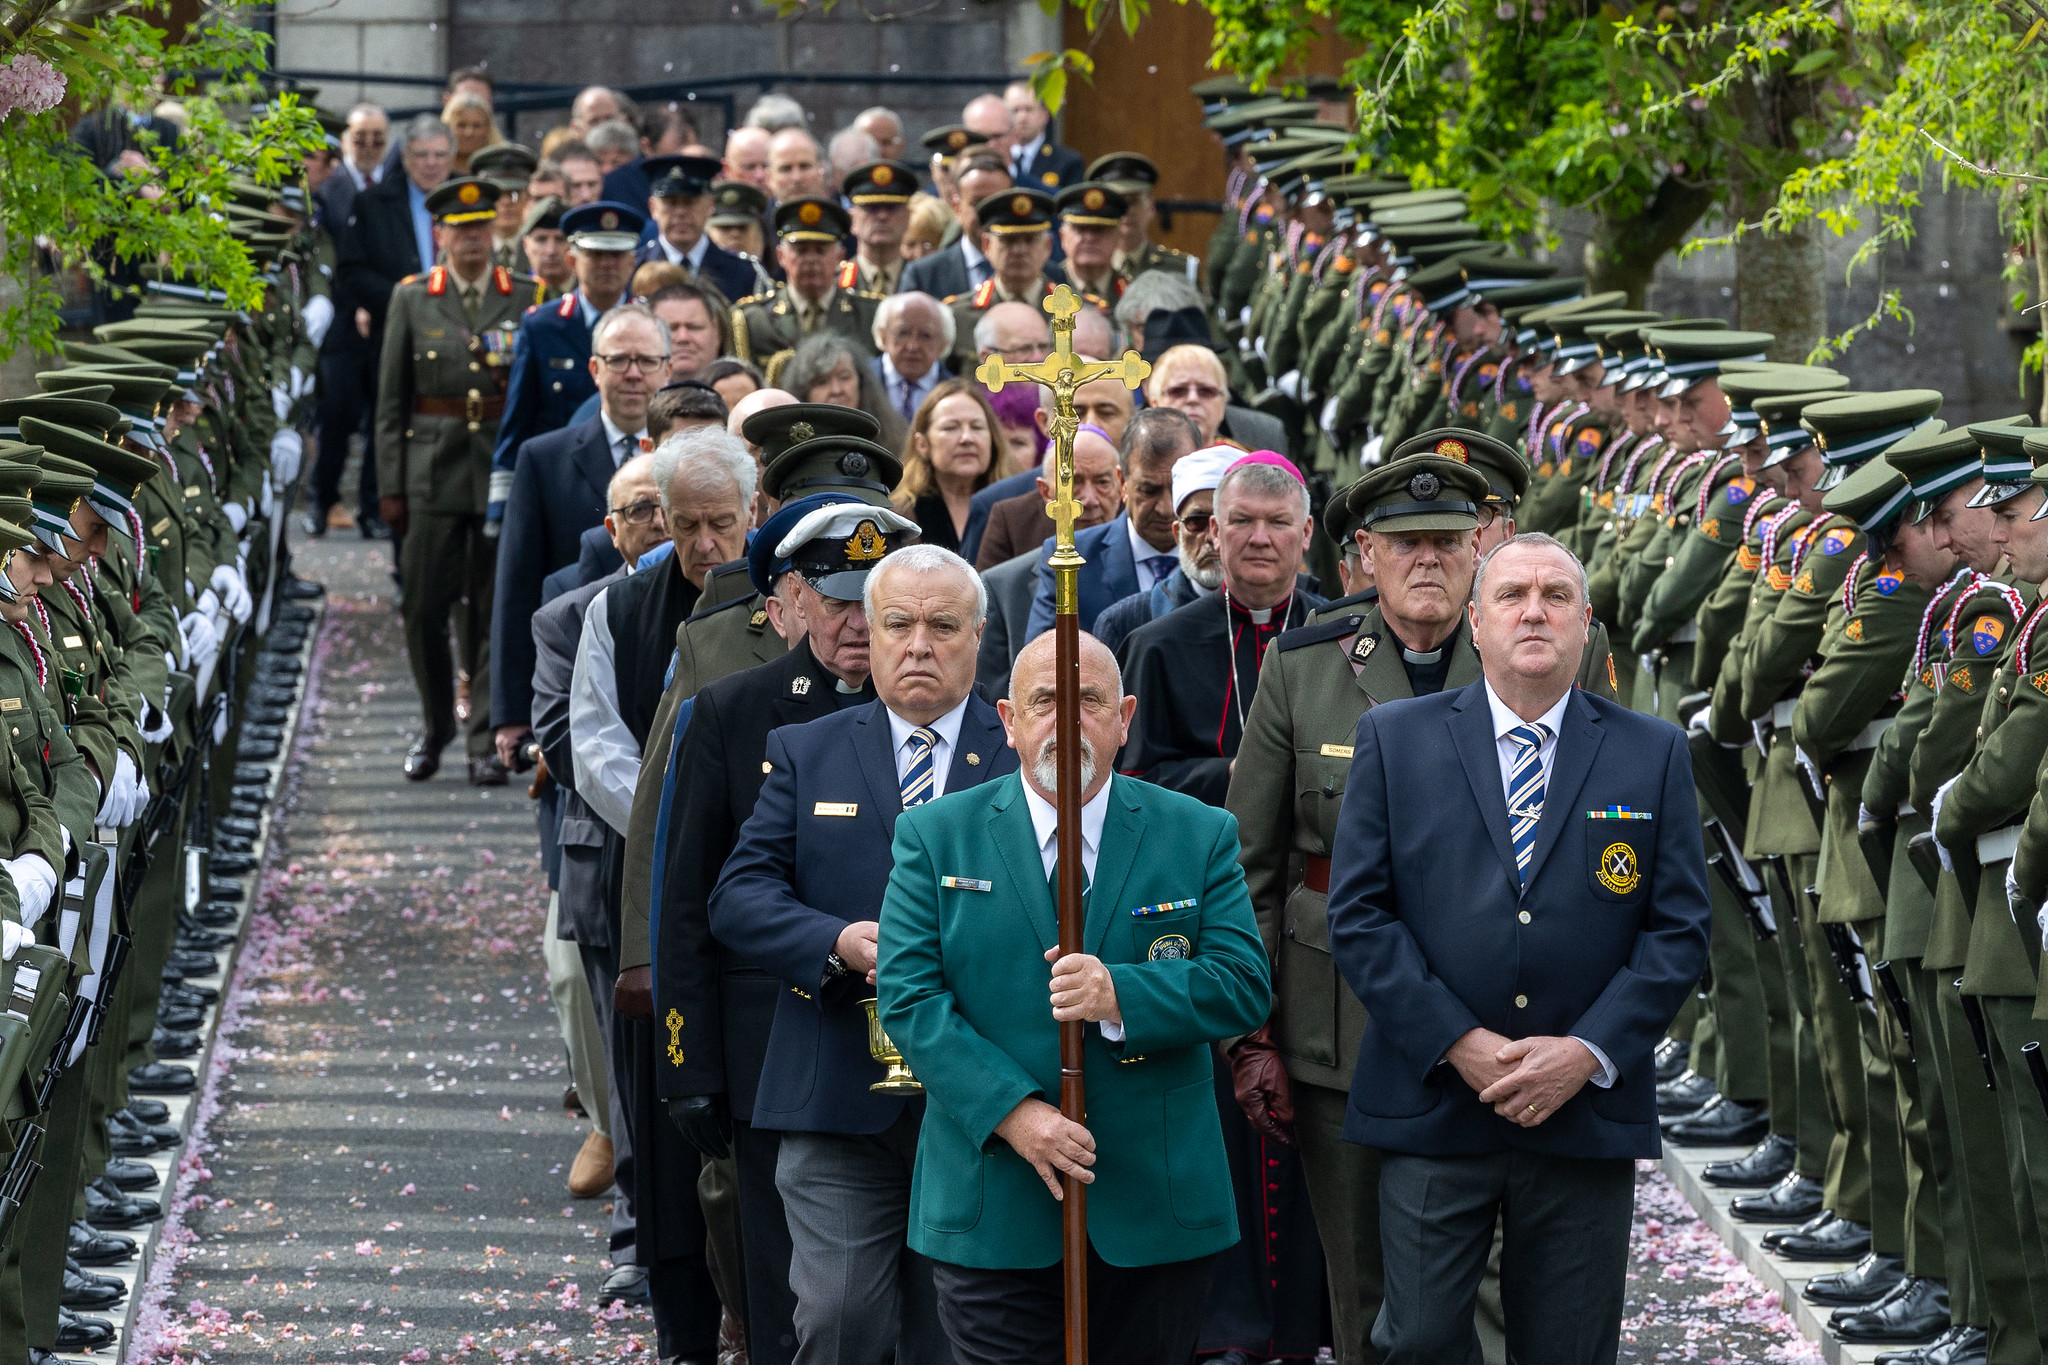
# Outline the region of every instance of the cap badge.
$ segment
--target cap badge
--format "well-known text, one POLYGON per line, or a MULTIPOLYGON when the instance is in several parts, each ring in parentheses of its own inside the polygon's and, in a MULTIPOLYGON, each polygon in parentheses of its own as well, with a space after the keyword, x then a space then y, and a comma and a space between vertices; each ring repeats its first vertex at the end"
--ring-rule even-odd
POLYGON ((820 222, 823 215, 822 208, 816 203, 805 203, 799 207, 797 216, 800 222, 807 226, 814 226, 820 222))
POLYGON ((1106 202, 1103 193, 1098 189, 1090 189, 1084 192, 1082 199, 1084 207, 1090 210, 1100 210, 1106 202))
POLYGON ((799 444, 810 440, 816 435, 815 430, 810 423, 800 421, 792 424, 789 430, 790 444, 799 444))
POLYGON ((857 451, 844 454, 838 463, 841 474, 857 478, 868 473, 869 461, 867 456, 857 451))
POLYGON ((1445 439, 1437 444, 1433 452, 1436 455, 1463 463, 1469 460, 1469 450, 1464 442, 1454 439, 1445 439))
POLYGON ((1442 490, 1442 482, 1435 474, 1424 472, 1413 476, 1408 482, 1408 492, 1412 500, 1426 502, 1434 500, 1442 490))
POLYGON ((1040 178, 1043 184, 1050 188, 1058 186, 1059 177, 1057 172, 1049 170, 1043 173, 1040 178))
POLYGON ((895 173, 889 166, 877 166, 870 172, 870 181, 874 186, 885 187, 893 183, 895 173))
POLYGON ((854 533, 845 543, 849 561, 864 563, 879 560, 887 553, 886 544, 876 523, 870 520, 862 520, 854 533))
POLYGON ((612 211, 605 211, 599 217, 599 225, 602 230, 608 231, 617 230, 620 221, 618 214, 612 211))
POLYGON ((791 695, 801 697, 807 696, 811 688, 812 679, 807 675, 797 675, 791 679, 791 695))
POLYGON ((1017 217, 1028 217, 1032 211, 1032 201, 1027 197, 1020 194, 1012 198, 1010 205, 1011 213, 1017 217))
POLYGON ((962 129, 955 129, 946 136, 946 145, 956 152, 968 144, 968 133, 962 129))
POLYGON ((482 196, 479 187, 474 184, 465 184, 459 188, 457 196, 461 203, 465 205, 475 205, 482 196))

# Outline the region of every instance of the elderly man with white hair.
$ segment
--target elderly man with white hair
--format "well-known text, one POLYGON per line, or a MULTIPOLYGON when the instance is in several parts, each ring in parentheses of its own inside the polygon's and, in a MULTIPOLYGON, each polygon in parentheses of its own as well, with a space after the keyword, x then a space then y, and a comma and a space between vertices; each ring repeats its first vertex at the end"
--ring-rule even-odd
POLYGON ((956 324, 952 311, 929 295, 915 290, 890 296, 879 305, 873 327, 873 339, 881 354, 869 363, 892 405, 909 424, 928 395, 941 382, 954 376, 942 360, 953 349, 956 324))

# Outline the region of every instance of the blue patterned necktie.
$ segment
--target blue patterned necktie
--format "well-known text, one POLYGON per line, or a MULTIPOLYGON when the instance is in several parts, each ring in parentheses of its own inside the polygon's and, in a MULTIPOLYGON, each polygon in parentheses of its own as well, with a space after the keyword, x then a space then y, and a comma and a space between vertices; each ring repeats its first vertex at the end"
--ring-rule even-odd
POLYGON ((1544 773, 1539 751, 1549 735, 1548 727, 1539 723, 1519 725, 1509 731, 1507 738, 1519 748, 1508 777, 1508 807, 1511 824, 1511 835, 1518 872, 1525 885, 1544 802, 1544 773))
POLYGON ((911 753, 911 761, 901 780, 902 806, 906 809, 919 805, 931 798, 934 779, 933 752, 939 738, 938 734, 928 727, 919 727, 913 731, 906 744, 911 753))

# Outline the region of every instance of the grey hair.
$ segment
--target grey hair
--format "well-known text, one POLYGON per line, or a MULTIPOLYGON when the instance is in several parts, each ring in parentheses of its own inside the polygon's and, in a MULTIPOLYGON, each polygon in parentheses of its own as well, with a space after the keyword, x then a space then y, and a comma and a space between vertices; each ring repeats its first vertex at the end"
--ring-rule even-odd
POLYGON ((652 454, 652 473, 665 516, 670 513, 673 488, 678 479, 693 480, 705 472, 715 471, 735 485, 737 506, 743 514, 752 508, 758 481, 759 466, 742 441, 716 425, 687 428, 664 439, 652 454))
POLYGON ((385 119, 388 125, 389 119, 387 111, 381 106, 372 102, 362 101, 351 107, 346 116, 346 121, 352 122, 360 115, 372 114, 385 119))
POLYGON ((1585 606, 1590 603, 1590 596, 1587 571, 1583 563, 1567 546, 1551 535, 1540 532, 1523 532, 1506 539, 1480 559, 1476 569, 1472 587, 1471 600, 1476 609, 1482 609, 1482 589, 1485 576, 1494 559, 1503 551, 1513 547, 1523 546, 1554 549, 1570 561, 1576 570, 1580 595, 1578 605, 1585 606))
POLYGON ((1298 497, 1302 517, 1306 520, 1310 509, 1310 500, 1307 488, 1285 470, 1271 464, 1253 462, 1237 464, 1226 472, 1216 489, 1214 500, 1214 513, 1218 521, 1223 520, 1226 497, 1244 489, 1255 495, 1278 497, 1292 495, 1298 497))
POLYGON ((986 310, 976 324, 973 339, 978 352, 987 352, 997 350, 996 333, 1001 324, 998 313, 1012 303, 1041 320, 1044 315, 1034 313, 1030 306, 1015 300, 1008 303, 1000 303, 986 310))
POLYGON ((640 135, 633 125, 622 118, 614 118, 599 123, 586 132, 583 140, 593 152, 605 151, 625 153, 629 158, 640 154, 640 135))
POLYGON ((795 350, 779 378, 779 385, 803 402, 807 391, 830 375, 843 356, 851 360, 857 380, 864 368, 864 358, 852 342, 839 334, 822 330, 804 339, 795 350))
POLYGON ((787 127, 808 127, 808 117, 802 105, 792 97, 782 93, 768 93, 761 96, 749 109, 743 121, 745 126, 762 129, 771 133, 787 127))
POLYGON ((402 148, 409 149, 414 142, 421 138, 439 138, 446 141, 452 150, 455 139, 448 125, 437 115, 430 113, 422 113, 411 118, 404 126, 401 141, 402 148))
POLYGON ((885 117, 896 124, 900 134, 903 128, 903 120, 895 110, 885 106, 871 106, 861 111, 854 118, 851 123, 856 126, 864 120, 877 116, 885 117))
POLYGON ((943 339, 942 354, 951 352, 957 336, 957 325, 951 309, 947 308, 931 295, 914 290, 888 295, 878 308, 871 333, 878 349, 882 349, 884 335, 902 313, 914 303, 922 304, 937 318, 943 339))
POLYGON ((1135 336, 1142 332, 1145 318, 1154 311, 1172 311, 1187 308, 1204 308, 1202 297, 1194 285, 1181 274, 1158 270, 1142 272, 1130 282, 1115 308, 1115 321, 1129 334, 1135 336))
POLYGON ((1200 429, 1194 421, 1178 409, 1167 407, 1148 407, 1138 411, 1127 424, 1118 448, 1120 471, 1128 478, 1133 460, 1144 463, 1187 455, 1202 445, 1200 429))
POLYGON ((849 125, 836 131, 828 143, 827 156, 834 169, 842 175, 859 165, 879 158, 879 145, 872 136, 856 127, 849 125))
POLYGON ((913 543, 890 553, 865 578, 862 595, 864 611, 872 624, 875 614, 878 585, 884 574, 893 571, 924 574, 944 572, 955 573, 972 585, 975 600, 972 623, 978 629, 986 619, 988 610, 988 592, 981 576, 963 557, 938 545, 913 543))
POLYGON ((660 340, 661 352, 665 358, 671 352, 671 337, 667 326, 647 305, 636 300, 628 300, 616 305, 601 316, 592 332, 591 347, 594 355, 604 339, 617 325, 629 318, 639 317, 653 327, 660 340))

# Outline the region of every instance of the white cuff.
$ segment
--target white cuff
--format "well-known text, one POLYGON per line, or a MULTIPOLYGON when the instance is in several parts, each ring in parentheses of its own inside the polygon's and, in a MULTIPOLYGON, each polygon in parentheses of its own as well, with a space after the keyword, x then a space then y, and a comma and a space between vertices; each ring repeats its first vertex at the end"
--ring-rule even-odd
POLYGON ((1573 1036, 1586 1047, 1600 1067, 1600 1071, 1590 1078, 1590 1083, 1599 1088, 1605 1089, 1612 1088, 1618 1078, 1618 1074, 1607 1054, 1600 1048, 1583 1038, 1573 1036))
POLYGON ((1102 1036, 1105 1041, 1111 1043, 1121 1043, 1126 1036, 1123 1025, 1119 1022, 1106 1020, 1099 1023, 1102 1036))

